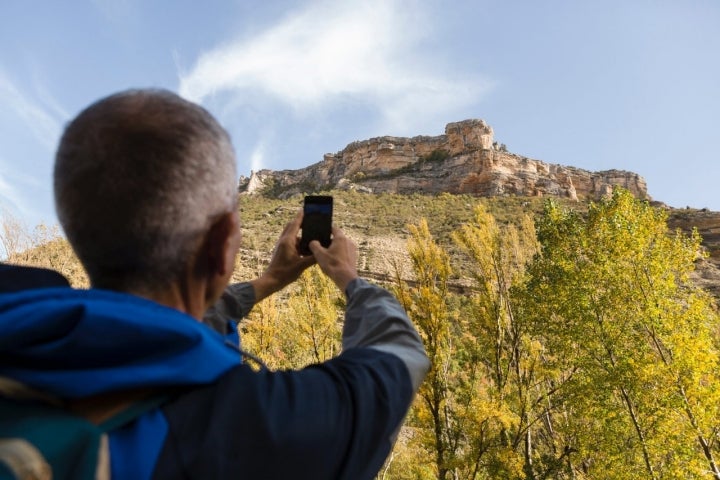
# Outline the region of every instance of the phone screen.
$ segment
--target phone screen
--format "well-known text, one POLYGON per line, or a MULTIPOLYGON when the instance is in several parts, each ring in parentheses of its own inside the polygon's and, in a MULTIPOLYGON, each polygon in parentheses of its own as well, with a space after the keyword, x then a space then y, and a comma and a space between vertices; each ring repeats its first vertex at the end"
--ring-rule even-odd
POLYGON ((333 207, 333 196, 306 196, 304 200, 304 209, 302 225, 301 227, 302 231, 300 245, 300 253, 303 255, 310 255, 309 244, 311 240, 318 240, 323 247, 327 248, 331 242, 331 231, 333 207))

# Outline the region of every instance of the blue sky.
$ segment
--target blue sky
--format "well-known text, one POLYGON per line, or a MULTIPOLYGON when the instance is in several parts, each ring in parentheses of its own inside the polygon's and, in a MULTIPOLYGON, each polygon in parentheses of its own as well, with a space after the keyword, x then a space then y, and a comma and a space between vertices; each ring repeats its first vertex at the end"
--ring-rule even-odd
POLYGON ((720 133, 720 0, 503 1, 375 0, 356 1, 124 0, 2 0, 0 10, 0 207, 31 224, 55 221, 51 184, 53 153, 63 125, 89 103, 105 95, 131 87, 164 87, 205 105, 229 131, 236 147, 239 173, 247 176, 253 168, 300 168, 321 160, 324 153, 340 151, 350 142, 383 135, 409 136, 442 134, 446 123, 480 117, 493 126, 496 138, 512 152, 548 162, 592 170, 621 169, 638 173, 646 179, 651 196, 672 206, 720 209, 720 133))

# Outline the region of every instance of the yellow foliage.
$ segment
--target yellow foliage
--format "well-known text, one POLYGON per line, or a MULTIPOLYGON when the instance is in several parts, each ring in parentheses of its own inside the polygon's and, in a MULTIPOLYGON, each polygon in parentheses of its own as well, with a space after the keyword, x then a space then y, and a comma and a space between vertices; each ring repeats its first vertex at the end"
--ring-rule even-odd
POLYGON ((322 362, 339 354, 343 308, 341 295, 331 281, 321 273, 319 267, 315 266, 304 272, 296 284, 288 290, 287 295, 281 305, 275 296, 271 296, 256 305, 246 320, 241 323, 243 348, 257 356, 271 369, 293 369, 300 368, 312 363, 322 362))
POLYGON ((62 237, 58 226, 39 225, 32 229, 22 222, 7 212, 2 212, 2 219, 0 237, 0 243, 6 261, 13 264, 47 268, 57 271, 65 276, 73 287, 80 288, 89 288, 89 281, 87 275, 68 242, 62 237))

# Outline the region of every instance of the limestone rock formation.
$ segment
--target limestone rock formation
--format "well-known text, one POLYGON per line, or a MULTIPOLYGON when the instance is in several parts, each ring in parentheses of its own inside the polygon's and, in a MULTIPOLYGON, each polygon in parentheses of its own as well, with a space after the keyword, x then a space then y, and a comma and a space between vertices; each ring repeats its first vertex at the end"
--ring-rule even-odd
POLYGON ((649 199, 645 180, 635 173, 616 170, 592 172, 572 167, 551 164, 507 152, 505 146, 494 141, 493 129, 483 120, 473 119, 447 124, 444 136, 418 136, 410 138, 385 136, 351 143, 343 151, 325 155, 322 161, 303 169, 277 171, 263 170, 252 173, 250 178, 241 178, 240 191, 247 193, 263 192, 286 198, 298 193, 334 188, 353 189, 376 193, 463 193, 481 196, 501 196, 506 195, 563 197, 575 200, 597 199, 612 192, 613 187, 622 186, 639 198, 649 199))
MULTIPOLYGON (((493 130, 485 121, 476 119, 447 124, 444 135, 406 138, 388 136, 353 142, 340 152, 325 155, 322 161, 303 169, 278 171, 264 170, 252 172, 250 178, 241 178, 240 191, 248 194, 261 193, 286 198, 296 194, 328 189, 356 190, 368 193, 464 193, 482 196, 543 196, 562 197, 575 200, 593 200, 612 193, 615 187, 622 186, 639 198, 650 200, 644 179, 635 173, 617 170, 592 172, 572 167, 552 164, 510 153, 504 145, 495 141, 493 130)), ((689 235, 695 227, 703 238, 703 247, 710 256, 697 262, 693 279, 720 299, 720 212, 691 209, 672 209, 659 202, 653 202, 654 207, 667 208, 669 212, 668 226, 672 229, 679 228, 689 235)))
POLYGON ((714 294, 720 300, 720 212, 715 212, 704 209, 700 210, 687 208, 688 209, 669 209, 668 225, 671 230, 679 229, 689 235, 695 228, 702 238, 702 244, 708 255, 708 259, 702 259, 696 263, 696 270, 693 275, 695 280, 698 284, 714 294))

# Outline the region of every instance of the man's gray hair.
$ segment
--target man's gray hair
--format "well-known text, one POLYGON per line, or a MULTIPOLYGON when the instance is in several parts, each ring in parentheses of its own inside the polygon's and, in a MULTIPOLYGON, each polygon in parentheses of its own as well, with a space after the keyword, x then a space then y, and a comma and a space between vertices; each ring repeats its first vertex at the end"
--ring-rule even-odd
POLYGON ((81 112, 65 129, 57 151, 54 172, 54 188, 57 213, 68 239, 88 273, 93 286, 126 291, 155 291, 168 285, 183 272, 206 232, 217 217, 236 208, 237 189, 235 157, 228 134, 205 109, 165 90, 130 90, 100 100, 81 112))

